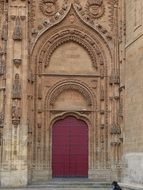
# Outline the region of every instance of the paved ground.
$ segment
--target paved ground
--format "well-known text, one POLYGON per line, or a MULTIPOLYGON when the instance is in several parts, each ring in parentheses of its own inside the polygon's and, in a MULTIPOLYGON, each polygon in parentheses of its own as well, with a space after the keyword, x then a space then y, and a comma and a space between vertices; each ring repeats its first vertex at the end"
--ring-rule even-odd
MULTIPOLYGON (((65 188, 52 188, 46 187, 48 188, 44 187, 46 188, 31 188, 27 187, 29 188, 10 188, 6 190, 29 190, 27 189, 32 190, 108 190, 108 188, 99 188, 101 189, 95 188, 69 188, 71 187, 65 188)), ((5 190, 7 189, 0 188, 0 190, 5 190)))

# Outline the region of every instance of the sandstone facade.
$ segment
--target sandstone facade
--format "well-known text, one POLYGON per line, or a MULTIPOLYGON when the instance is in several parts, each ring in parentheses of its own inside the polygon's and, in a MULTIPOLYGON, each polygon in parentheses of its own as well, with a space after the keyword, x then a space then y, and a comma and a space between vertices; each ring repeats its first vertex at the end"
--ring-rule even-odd
POLYGON ((143 162, 142 149, 142 111, 141 96, 142 88, 142 69, 141 65, 142 59, 142 16, 143 10, 141 6, 142 0, 133 1, 115 0, 39 0, 41 1, 33 0, 29 1, 25 0, 15 0, 6 1, 0 0, 0 23, 1 25, 0 54, 0 164, 1 172, 0 179, 2 187, 6 187, 25 186, 34 182, 45 182, 52 178, 52 127, 55 122, 71 116, 83 121, 88 125, 88 178, 98 181, 104 181, 121 180, 125 183, 132 183, 143 184, 141 172, 139 170, 143 162))

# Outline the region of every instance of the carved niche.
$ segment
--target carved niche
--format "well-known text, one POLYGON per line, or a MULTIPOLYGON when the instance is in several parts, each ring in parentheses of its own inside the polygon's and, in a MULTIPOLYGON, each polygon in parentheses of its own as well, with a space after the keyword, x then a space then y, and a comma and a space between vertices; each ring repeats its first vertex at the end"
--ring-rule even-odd
POLYGON ((13 33, 13 40, 22 40, 22 29, 20 21, 21 21, 19 16, 16 17, 14 32, 13 33))
POLYGON ((96 19, 101 17, 104 13, 104 9, 103 0, 88 0, 86 6, 86 10, 89 16, 92 18, 96 19))
POLYGON ((55 14, 58 10, 58 5, 57 0, 41 0, 39 6, 40 9, 43 14, 47 16, 51 16, 55 14))

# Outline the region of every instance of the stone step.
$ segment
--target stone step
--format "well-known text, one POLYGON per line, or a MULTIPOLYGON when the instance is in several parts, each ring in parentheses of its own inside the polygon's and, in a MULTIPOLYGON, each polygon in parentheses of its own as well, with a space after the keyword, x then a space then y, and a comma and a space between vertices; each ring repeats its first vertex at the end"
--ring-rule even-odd
POLYGON ((87 179, 81 179, 77 180, 76 178, 76 180, 72 179, 69 180, 65 179, 58 179, 54 180, 51 180, 47 182, 33 182, 30 186, 29 184, 28 188, 32 188, 41 189, 41 188, 48 189, 58 189, 58 190, 62 189, 66 190, 64 189, 73 189, 71 188, 76 189, 74 188, 79 189, 90 189, 107 190, 111 189, 111 184, 104 182, 106 183, 100 182, 95 182, 91 180, 87 179))

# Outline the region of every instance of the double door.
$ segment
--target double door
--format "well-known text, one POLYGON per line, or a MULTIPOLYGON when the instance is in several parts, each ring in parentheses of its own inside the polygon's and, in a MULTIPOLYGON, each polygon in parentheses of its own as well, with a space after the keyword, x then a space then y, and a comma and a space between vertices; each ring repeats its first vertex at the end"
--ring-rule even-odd
POLYGON ((88 127, 86 123, 84 121, 76 119, 75 117, 69 116, 62 120, 57 121, 53 126, 52 129, 52 173, 53 177, 88 177, 88 127))

